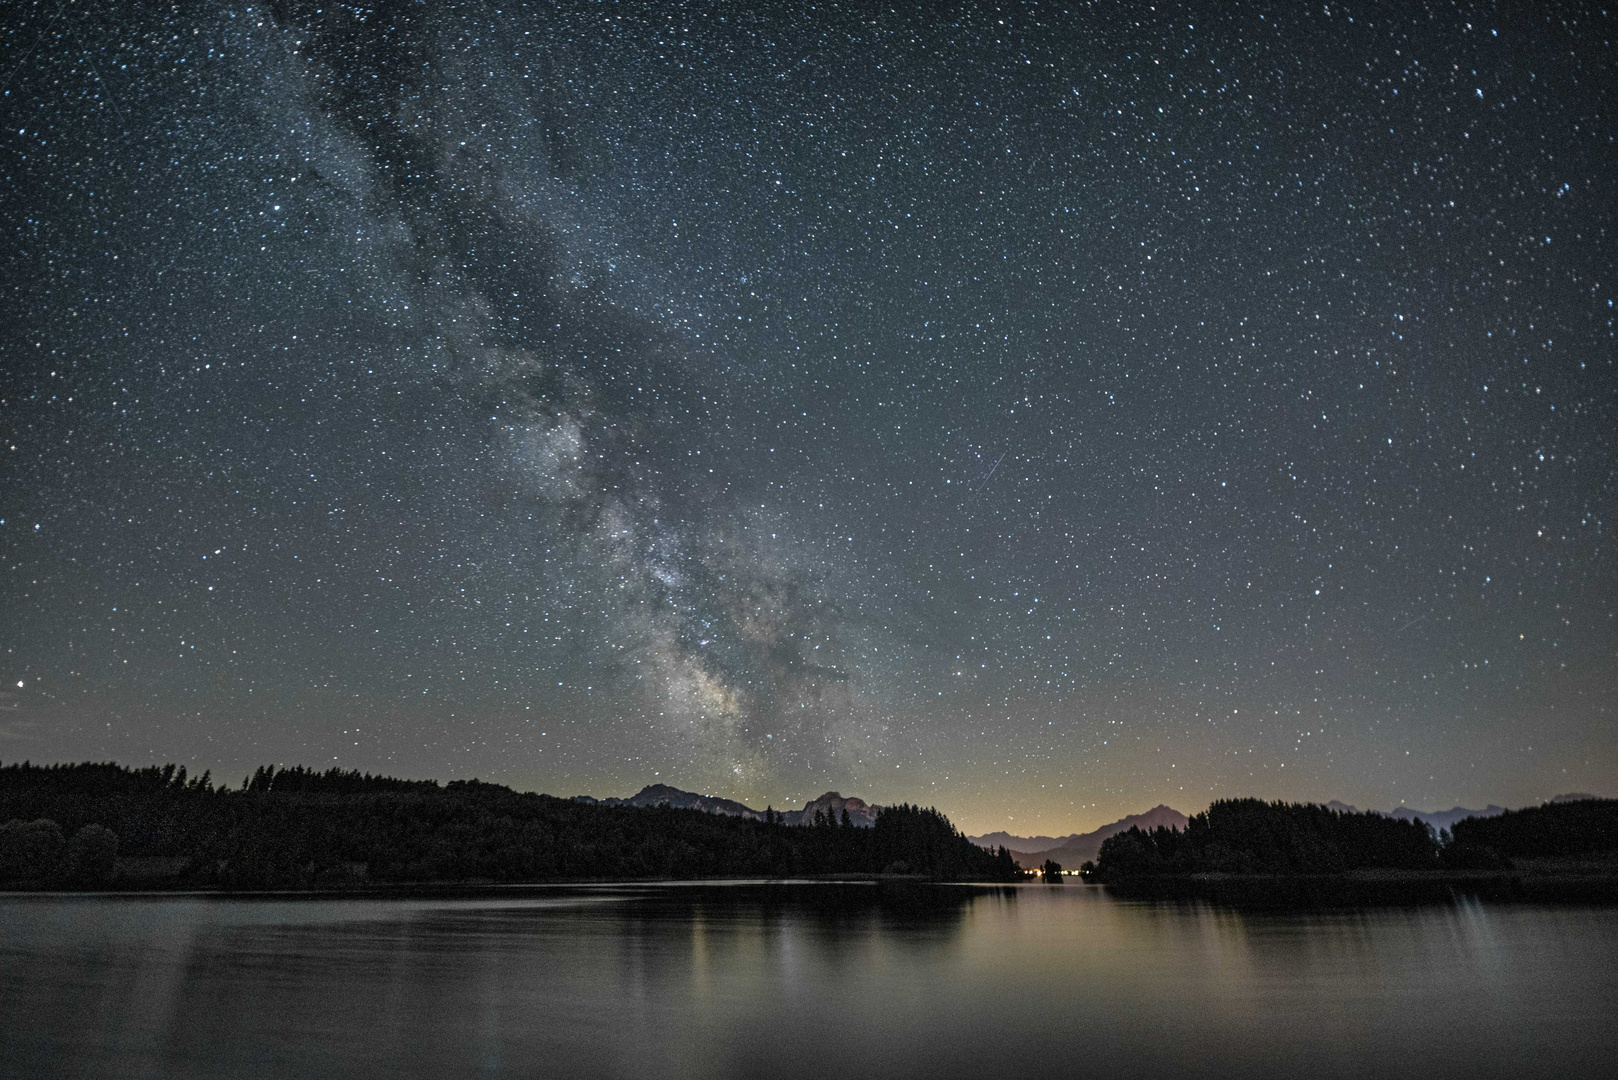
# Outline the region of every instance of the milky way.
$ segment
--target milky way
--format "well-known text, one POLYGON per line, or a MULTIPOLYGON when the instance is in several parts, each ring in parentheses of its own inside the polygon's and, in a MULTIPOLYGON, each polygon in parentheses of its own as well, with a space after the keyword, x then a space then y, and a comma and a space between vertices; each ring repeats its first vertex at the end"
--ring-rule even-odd
POLYGON ((826 790, 936 804, 972 827, 1059 833, 1164 801, 1188 811, 1228 794, 1391 804, 1512 803, 1612 785, 1618 654, 1618 580, 1609 546, 1618 416, 1612 253, 1618 182, 1611 14, 1576 4, 1509 16, 1487 6, 926 6, 270 4, 177 9, 47 2, 20 8, 0 37, 0 267, 1 759, 175 761, 230 776, 265 761, 495 780, 534 790, 623 794, 654 781, 779 807, 826 790))

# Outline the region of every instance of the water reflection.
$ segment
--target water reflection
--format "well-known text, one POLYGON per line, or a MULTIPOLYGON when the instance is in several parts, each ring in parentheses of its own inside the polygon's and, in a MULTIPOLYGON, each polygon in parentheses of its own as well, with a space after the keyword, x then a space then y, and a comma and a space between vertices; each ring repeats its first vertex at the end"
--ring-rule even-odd
POLYGON ((975 889, 811 886, 503 890, 474 896, 384 899, 210 899, 190 897, 0 897, 0 1074, 8 1076, 803 1076, 844 1073, 914 1076, 996 1075, 1031 1064, 1126 1075, 1357 1076, 1416 1071, 1439 1076, 1593 1076, 1618 1044, 1610 1030, 1618 997, 1618 915, 1611 910, 1465 904, 1434 908, 1257 913, 1204 904, 1119 899, 1085 886, 975 889))

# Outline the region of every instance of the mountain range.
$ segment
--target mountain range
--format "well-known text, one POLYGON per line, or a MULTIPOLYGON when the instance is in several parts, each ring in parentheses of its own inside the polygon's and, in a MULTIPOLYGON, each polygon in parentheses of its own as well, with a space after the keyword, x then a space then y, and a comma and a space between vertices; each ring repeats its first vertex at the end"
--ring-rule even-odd
MULTIPOLYGON (((1402 804, 1391 811, 1371 811, 1386 816, 1402 819, 1422 821, 1439 830, 1450 830, 1456 823, 1469 817, 1490 818, 1506 813, 1508 809, 1491 803, 1482 809, 1470 809, 1458 806, 1447 810, 1421 811, 1402 804)), ((1600 799, 1604 797, 1581 792, 1558 794, 1547 801, 1554 804, 1600 799)), ((1323 804, 1326 808, 1341 812, 1361 812, 1355 807, 1337 800, 1323 804)))
POLYGON ((1021 837, 1002 831, 998 831, 978 836, 969 836, 968 839, 979 846, 992 850, 1002 846, 1012 850, 1035 853, 1060 846, 1079 834, 1063 837, 1036 836, 1030 837, 1021 837))
POLYGON ((968 838, 981 846, 992 848, 1005 846, 1011 849, 1013 859, 1024 869, 1034 869, 1050 858, 1065 867, 1076 868, 1097 858, 1102 842, 1111 836, 1135 826, 1148 830, 1161 826, 1176 829, 1184 829, 1188 820, 1186 815, 1165 805, 1159 805, 1143 813, 1130 815, 1088 833, 1070 835, 1059 839, 1044 837, 1020 838, 1003 832, 968 838))
MULTIPOLYGON (((1387 817, 1421 821, 1438 830, 1448 830, 1457 822, 1469 817, 1489 818, 1497 816, 1506 812, 1505 808, 1491 803, 1481 811, 1457 806, 1448 810, 1422 811, 1401 804, 1392 811, 1373 811, 1387 817)), ((1340 812, 1355 813, 1360 812, 1356 807, 1336 800, 1323 804, 1327 808, 1340 812)), ((1562 795, 1557 799, 1566 799, 1562 795)))
MULTIPOLYGON (((1160 827, 1185 829, 1187 815, 1161 804, 1143 813, 1130 815, 1086 833, 1076 833, 1063 837, 1039 836, 1023 837, 1000 831, 966 838, 972 842, 991 851, 1003 846, 1010 850, 1015 861, 1025 869, 1036 869, 1048 858, 1073 869, 1098 857, 1100 846, 1107 838, 1137 825, 1145 831, 1160 827)), ((641 807, 664 806, 763 821, 766 814, 734 800, 689 792, 664 784, 652 784, 629 798, 574 796, 573 801, 592 805, 641 807)), ((830 791, 807 803, 802 809, 776 811, 777 820, 789 826, 812 825, 816 811, 831 814, 838 820, 846 809, 853 826, 871 828, 883 807, 830 791)), ((1437 829, 1450 829, 1457 822, 1468 817, 1493 818, 1506 810, 1492 803, 1480 811, 1457 806, 1447 810, 1423 811, 1402 805, 1391 811, 1377 811, 1385 816, 1423 821, 1437 829)), ((1555 796, 1551 802, 1566 802, 1597 798, 1580 792, 1555 796)), ((1321 805, 1340 812, 1358 812, 1358 808, 1335 799, 1321 805)))
MULTIPOLYGON (((710 813, 763 821, 767 814, 733 800, 689 792, 663 784, 647 785, 632 797, 599 799, 583 795, 573 797, 573 801, 591 805, 643 807, 668 806, 680 809, 695 809, 710 813)), ((853 826, 866 828, 874 826, 876 818, 882 807, 855 797, 845 797, 834 791, 828 792, 806 804, 802 809, 776 811, 777 818, 784 824, 792 826, 813 824, 816 812, 832 813, 839 822, 845 809, 853 826)))
MULTIPOLYGON (((1068 868, 1075 868, 1098 857, 1101 844, 1107 838, 1137 825, 1146 831, 1162 825, 1174 829, 1185 829, 1187 816, 1163 804, 1141 814, 1131 815, 1087 833, 1058 838, 1046 836, 1021 837, 1001 831, 967 838, 990 850, 1006 846, 1023 869, 1036 869, 1049 858, 1068 868)), ((1455 823, 1469 817, 1489 818, 1505 813, 1505 808, 1491 804, 1479 810, 1457 806, 1447 810, 1423 811, 1402 805, 1390 811, 1375 811, 1389 817, 1422 821, 1439 830, 1451 829, 1455 823)), ((1555 796, 1550 802, 1557 803, 1599 798, 1585 793, 1569 793, 1555 796)), ((1360 812, 1356 807, 1336 800, 1321 805, 1339 812, 1360 812)))

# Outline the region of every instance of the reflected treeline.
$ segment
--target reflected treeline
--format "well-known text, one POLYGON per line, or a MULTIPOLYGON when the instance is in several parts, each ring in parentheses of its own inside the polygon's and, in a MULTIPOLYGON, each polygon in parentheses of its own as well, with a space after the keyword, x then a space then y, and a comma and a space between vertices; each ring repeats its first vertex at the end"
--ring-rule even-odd
POLYGON ((1618 904, 1618 876, 1516 872, 1454 872, 1419 875, 1372 877, 1352 875, 1274 876, 1198 876, 1139 878, 1110 883, 1107 892, 1119 899, 1215 904, 1239 911, 1262 911, 1450 905, 1465 901, 1618 904))
POLYGON ((987 896, 1014 903, 1018 892, 1013 888, 990 885, 937 884, 919 881, 888 880, 870 883, 823 883, 807 889, 789 882, 685 888, 657 891, 624 908, 624 914, 638 917, 665 915, 683 923, 696 911, 710 919, 822 925, 837 931, 860 923, 891 931, 937 931, 958 928, 972 904, 987 896))
MULTIPOLYGON (((990 853, 969 842, 939 811, 906 805, 886 808, 871 829, 823 815, 812 826, 796 827, 688 810, 589 805, 473 781, 406 781, 351 772, 261 768, 238 789, 223 788, 172 766, 131 769, 111 764, 33 766, 25 763, 0 767, 0 880, 10 885, 145 885, 272 889, 463 881, 520 882, 589 879, 777 878, 844 875, 906 875, 936 881, 1013 881, 1023 877, 1006 850, 990 853)), ((881 902, 902 903, 896 893, 881 902)))

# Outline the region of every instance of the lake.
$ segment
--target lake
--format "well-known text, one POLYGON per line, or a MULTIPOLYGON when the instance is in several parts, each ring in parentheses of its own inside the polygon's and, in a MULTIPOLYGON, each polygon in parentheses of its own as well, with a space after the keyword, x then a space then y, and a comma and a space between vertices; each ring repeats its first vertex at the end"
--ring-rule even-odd
POLYGON ((804 884, 523 888, 380 898, 0 894, 0 1075, 22 1077, 953 1077, 1027 1072, 1135 1077, 1591 1077, 1610 1074, 1618 1049, 1618 909, 1453 902, 1440 906, 1253 914, 1202 904, 1116 900, 1098 886, 947 887, 804 884))

